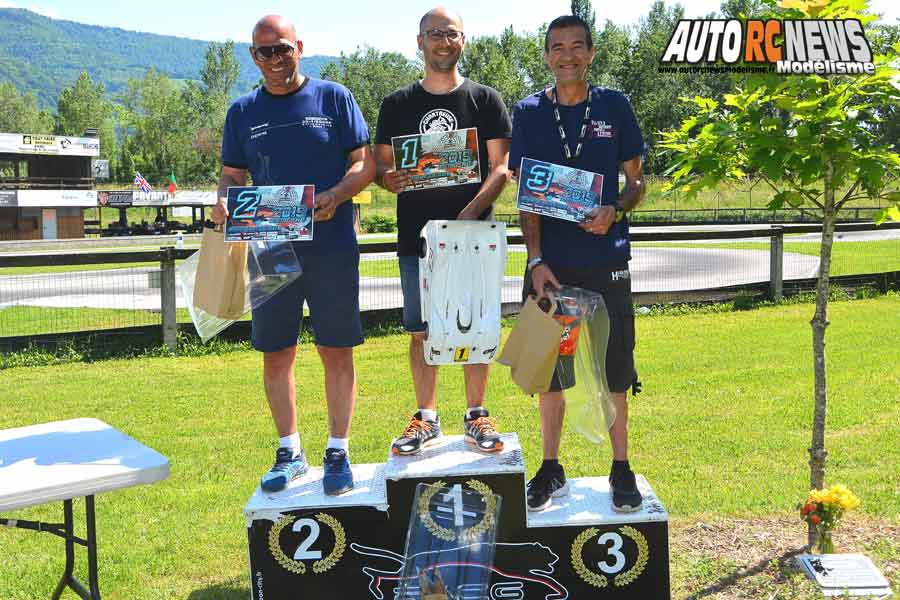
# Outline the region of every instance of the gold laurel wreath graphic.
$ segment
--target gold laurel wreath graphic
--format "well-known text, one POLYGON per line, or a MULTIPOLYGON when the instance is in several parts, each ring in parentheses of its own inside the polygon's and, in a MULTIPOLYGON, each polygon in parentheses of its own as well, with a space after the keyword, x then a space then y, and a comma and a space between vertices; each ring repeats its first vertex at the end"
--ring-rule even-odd
POLYGON ((473 541, 485 533, 493 524, 496 505, 496 496, 488 485, 480 481, 472 479, 467 482, 467 486, 474 491, 481 494, 485 502, 485 511, 482 520, 476 525, 468 529, 461 532, 459 536, 461 540, 464 536, 473 541))
POLYGON ((276 522, 269 531, 268 538, 268 547, 273 557, 282 567, 290 572, 301 575, 306 573, 306 566, 302 562, 293 560, 286 555, 281 548, 280 543, 280 537, 281 531, 295 520, 295 516, 285 515, 276 522))
MULTIPOLYGON (((613 580, 615 586, 622 587, 634 582, 644 571, 649 561, 649 545, 644 535, 638 530, 633 527, 625 525, 617 530, 624 536, 634 541, 637 547, 638 553, 634 565, 629 569, 616 575, 613 580)), ((573 569, 586 583, 602 589, 608 585, 608 580, 606 576, 592 571, 584 564, 582 557, 582 549, 589 540, 599 533, 598 528, 590 528, 585 530, 574 539, 571 549, 571 557, 573 569)))
POLYGON ((608 580, 606 576, 589 570, 582 559, 582 550, 587 541, 599 533, 599 529, 591 527, 585 530, 578 535, 573 542, 571 549, 571 559, 573 568, 580 577, 587 583, 598 588, 605 588, 608 584, 608 580))
POLYGON ((326 557, 313 563, 313 571, 316 573, 323 573, 327 571, 340 561, 346 548, 346 534, 341 524, 335 517, 322 513, 318 513, 315 517, 319 522, 329 526, 332 530, 335 538, 334 546, 331 553, 326 557))
POLYGON ((418 504, 418 513, 426 529, 437 538, 447 541, 452 541, 457 538, 461 541, 476 539, 487 531, 493 524, 496 505, 496 496, 488 485, 474 479, 466 482, 467 486, 472 490, 482 495, 485 501, 485 514, 479 523, 469 528, 463 529, 458 535, 451 529, 443 527, 436 523, 431 515, 430 504, 431 500, 438 492, 442 488, 446 486, 445 482, 439 481, 429 484, 419 497, 418 504))
MULTIPOLYGON (((313 563, 313 572, 320 574, 326 572, 339 562, 346 550, 346 534, 340 522, 335 518, 324 513, 319 513, 314 516, 317 521, 331 528, 335 539, 334 547, 329 555, 313 563)), ((270 530, 268 536, 268 547, 274 559, 285 569, 290 572, 301 575, 307 574, 307 566, 301 561, 293 560, 283 552, 280 542, 280 536, 283 529, 295 521, 296 517, 285 515, 276 522, 270 530)))
POLYGON ((617 575, 614 579, 614 584, 619 587, 627 585, 633 582, 642 574, 645 569, 649 559, 649 545, 644 535, 632 526, 623 526, 619 530, 623 535, 633 540, 637 546, 638 554, 634 565, 628 570, 617 575))

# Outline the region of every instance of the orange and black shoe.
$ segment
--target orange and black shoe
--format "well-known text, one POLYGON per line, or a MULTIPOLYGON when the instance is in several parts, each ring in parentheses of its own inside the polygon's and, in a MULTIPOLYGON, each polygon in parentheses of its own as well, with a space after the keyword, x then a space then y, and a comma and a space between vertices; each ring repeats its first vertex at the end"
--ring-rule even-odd
POLYGON ((396 439, 392 444, 391 451, 393 455, 407 456, 418 454, 425 447, 431 444, 441 436, 439 417, 434 421, 423 420, 420 412, 416 412, 401 437, 396 439))
POLYGON ((504 446, 501 438, 495 427, 494 422, 486 409, 481 408, 471 410, 471 417, 464 418, 465 440, 466 442, 475 446, 475 448, 482 452, 489 453, 502 451, 504 446))

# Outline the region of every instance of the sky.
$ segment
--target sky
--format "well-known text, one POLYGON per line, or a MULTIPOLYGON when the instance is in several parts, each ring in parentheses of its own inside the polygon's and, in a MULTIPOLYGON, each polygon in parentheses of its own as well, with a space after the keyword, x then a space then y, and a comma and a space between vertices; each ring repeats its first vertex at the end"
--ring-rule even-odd
MULTIPOLYGON (((411 57, 415 55, 415 40, 419 17, 441 0, 396 0, 385 2, 365 0, 269 0, 261 2, 241 0, 155 0, 151 3, 136 3, 119 0, 0 0, 0 7, 25 8, 50 17, 78 22, 203 40, 249 42, 252 26, 262 15, 272 13, 285 15, 295 21, 306 55, 350 53, 363 44, 385 51, 396 51, 411 57)), ((498 34, 511 23, 517 31, 535 31, 542 24, 570 11, 570 0, 447 0, 446 5, 462 14, 468 37, 498 34)), ((653 0, 592 0, 598 24, 608 19, 617 24, 634 24, 649 11, 653 0)), ((719 9, 720 0, 681 0, 687 17, 700 17, 719 9)), ((894 23, 900 16, 900 3, 895 0, 870 0, 870 9, 883 14, 887 22, 894 23)))

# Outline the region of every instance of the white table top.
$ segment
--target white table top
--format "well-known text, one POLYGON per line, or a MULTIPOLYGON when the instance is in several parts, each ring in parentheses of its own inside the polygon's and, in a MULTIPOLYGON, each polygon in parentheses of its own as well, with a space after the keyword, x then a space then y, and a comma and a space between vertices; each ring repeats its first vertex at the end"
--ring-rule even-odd
POLYGON ((0 430, 0 512, 38 505, 53 501, 65 500, 162 480, 169 476, 169 461, 163 456, 98 419, 83 418, 10 429, 0 430))

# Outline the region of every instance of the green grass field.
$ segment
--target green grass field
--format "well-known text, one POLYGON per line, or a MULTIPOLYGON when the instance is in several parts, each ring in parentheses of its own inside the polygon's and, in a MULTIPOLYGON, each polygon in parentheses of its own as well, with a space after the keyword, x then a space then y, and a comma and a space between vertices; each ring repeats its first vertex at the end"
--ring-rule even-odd
MULTIPOLYGON (((672 579, 676 598, 693 597, 729 573, 742 573, 741 558, 730 558, 733 548, 771 563, 762 572, 710 598, 819 598, 797 575, 783 575, 768 539, 788 537, 795 546, 803 541, 805 530, 793 512, 808 487, 807 452, 812 416, 811 304, 796 304, 737 312, 638 317, 636 357, 645 391, 631 403, 632 465, 649 479, 673 518, 672 579), (722 550, 706 548, 717 531, 721 531, 722 550)), ((169 457, 172 477, 161 483, 98 497, 101 587, 107 600, 245 600, 248 583, 244 505, 271 460, 275 438, 262 390, 259 355, 250 351, 198 358, 149 358, 4 370, 0 392, 0 428, 85 416, 99 417, 169 457)), ((893 294, 875 299, 832 303, 829 318, 828 483, 845 482, 864 501, 856 516, 834 536, 839 548, 865 548, 900 590, 900 539, 887 533, 900 531, 900 404, 896 401, 900 382, 900 296, 893 294), (859 540, 854 523, 872 523, 872 539, 859 540)), ((356 463, 383 461, 390 441, 405 425, 413 406, 412 384, 406 373, 406 335, 370 338, 356 353, 359 395, 351 446, 356 463)), ((48 598, 64 563, 60 539, 14 529, 0 532, 0 595, 5 600, 48 598)), ((530 476, 540 462, 540 444, 536 401, 518 392, 504 367, 494 366, 488 392, 489 406, 502 429, 519 431, 530 476)), ((300 347, 297 376, 301 432, 308 455, 317 463, 326 439, 322 370, 312 345, 300 347)), ((570 476, 606 474, 611 459, 607 444, 597 447, 567 431, 561 457, 570 476)), ((438 393, 447 434, 460 434, 463 408, 461 369, 443 368, 438 393)), ((59 506, 43 506, 3 516, 59 521, 59 506)))

